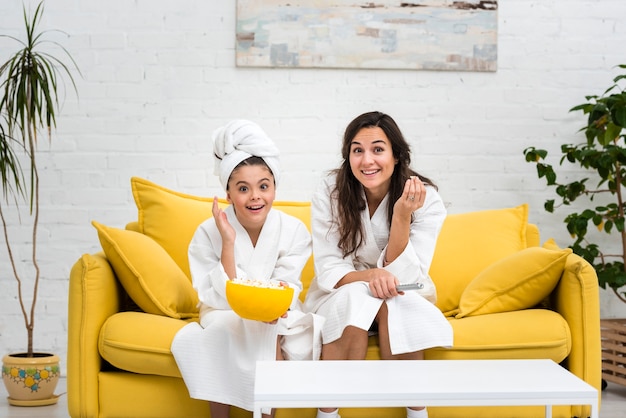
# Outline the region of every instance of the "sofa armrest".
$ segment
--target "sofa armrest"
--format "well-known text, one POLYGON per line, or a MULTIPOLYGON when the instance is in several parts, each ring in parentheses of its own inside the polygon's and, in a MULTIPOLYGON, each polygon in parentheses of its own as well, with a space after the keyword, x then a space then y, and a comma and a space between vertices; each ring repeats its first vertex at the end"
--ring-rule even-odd
MULTIPOLYGON (((567 259, 565 267, 561 278, 551 297, 553 306, 566 320, 570 328, 572 345, 570 353, 564 364, 568 370, 601 391, 601 347, 600 324, 599 287, 597 276, 594 267, 581 257, 575 254, 570 254, 567 259)), ((584 411, 579 407, 573 407, 572 416, 588 416, 589 412, 587 406, 584 411)))
POLYGON ((67 380, 68 408, 71 416, 99 416, 99 395, 98 376, 103 363, 98 350, 98 341, 100 330, 107 318, 119 311, 121 288, 103 252, 94 255, 86 254, 79 258, 72 268, 70 274, 68 310, 68 333, 67 380))

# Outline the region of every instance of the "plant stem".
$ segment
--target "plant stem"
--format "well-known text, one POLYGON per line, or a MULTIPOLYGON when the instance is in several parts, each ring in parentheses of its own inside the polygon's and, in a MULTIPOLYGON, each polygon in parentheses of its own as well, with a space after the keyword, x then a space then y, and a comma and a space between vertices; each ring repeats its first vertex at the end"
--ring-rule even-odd
POLYGON ((39 215, 39 182, 37 166, 35 161, 36 153, 33 127, 29 125, 29 146, 32 153, 31 158, 32 168, 31 172, 33 184, 34 198, 34 210, 32 232, 32 262, 35 269, 35 278, 33 286, 33 294, 30 313, 30 319, 27 323, 28 345, 28 356, 33 356, 34 322, 35 324, 35 308, 37 300, 39 280, 40 278, 40 269, 37 260, 37 238, 39 215))
MULTIPOLYGON (((22 292, 22 281, 17 271, 15 259, 14 260, 12 249, 9 240, 7 225, 7 223, 2 210, 2 206, 0 204, 0 217, 2 221, 3 226, 3 230, 9 258, 13 273, 15 278, 17 282, 18 294, 18 298, 23 316, 29 339, 30 343, 32 340, 32 325, 29 321, 25 306, 23 301, 22 292)), ((32 347, 30 351, 32 354, 32 347)))

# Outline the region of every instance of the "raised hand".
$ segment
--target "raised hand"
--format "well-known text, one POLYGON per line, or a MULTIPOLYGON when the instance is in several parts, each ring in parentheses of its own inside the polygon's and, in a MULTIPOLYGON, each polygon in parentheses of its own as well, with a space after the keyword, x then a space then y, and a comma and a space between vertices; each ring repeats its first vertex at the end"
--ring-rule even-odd
POLYGON ((399 197, 394 206, 394 214, 405 215, 410 214, 423 206, 426 195, 426 188, 420 179, 416 176, 412 176, 406 180, 402 195, 399 197))
POLYGON ((215 196, 213 201, 212 212, 215 219, 216 225, 220 234, 222 238, 223 243, 235 243, 236 232, 228 220, 225 212, 219 207, 218 202, 218 198, 219 197, 215 196))

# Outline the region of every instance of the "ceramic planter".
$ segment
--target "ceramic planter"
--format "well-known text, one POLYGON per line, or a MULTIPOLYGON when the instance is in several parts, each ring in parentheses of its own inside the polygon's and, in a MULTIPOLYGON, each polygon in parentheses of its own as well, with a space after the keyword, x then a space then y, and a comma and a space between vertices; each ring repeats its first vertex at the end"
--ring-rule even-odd
POLYGON ((57 355, 46 353, 34 353, 33 357, 27 357, 25 353, 17 353, 3 356, 2 375, 5 386, 9 395, 8 400, 9 404, 17 406, 39 406, 55 404, 58 400, 58 396, 54 394, 60 374, 59 359, 57 355))

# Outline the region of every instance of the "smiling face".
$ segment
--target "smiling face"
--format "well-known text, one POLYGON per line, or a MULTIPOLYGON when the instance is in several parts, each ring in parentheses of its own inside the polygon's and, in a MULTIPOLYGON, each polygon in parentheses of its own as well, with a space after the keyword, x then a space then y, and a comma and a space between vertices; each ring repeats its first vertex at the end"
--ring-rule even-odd
POLYGON ((349 161, 352 173, 365 189, 366 194, 382 198, 386 194, 389 189, 391 179, 397 160, 393 154, 391 143, 383 130, 378 127, 369 127, 360 129, 352 140, 350 146, 349 161))
POLYGON ((275 189, 274 178, 270 170, 264 165, 243 165, 235 169, 232 173, 228 182, 227 199, 233 206, 238 220, 251 236, 257 235, 260 231, 272 206, 275 196, 275 189))

